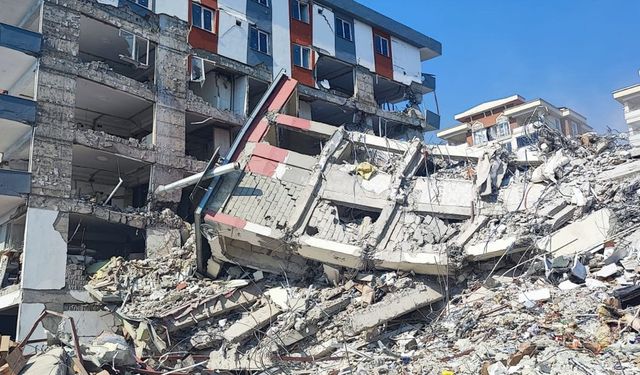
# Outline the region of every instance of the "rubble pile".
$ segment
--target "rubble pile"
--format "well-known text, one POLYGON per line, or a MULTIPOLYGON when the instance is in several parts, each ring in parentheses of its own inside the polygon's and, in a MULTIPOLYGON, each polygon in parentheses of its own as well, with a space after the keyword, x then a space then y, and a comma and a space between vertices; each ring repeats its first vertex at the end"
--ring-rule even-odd
MULTIPOLYGON (((374 271, 319 263, 306 274, 270 273, 240 264, 223 263, 214 280, 196 273, 195 231, 188 224, 172 223, 183 232, 181 246, 174 246, 161 256, 135 260, 114 258, 99 269, 84 288, 122 323, 118 331, 83 346, 84 362, 109 373, 205 373, 432 374, 561 374, 640 373, 640 279, 640 162, 631 158, 626 145, 613 137, 590 135, 577 141, 541 137, 539 149, 543 154, 541 165, 515 165, 504 151, 492 151, 476 163, 469 161, 449 163, 433 155, 427 164, 429 178, 475 180, 474 214, 468 219, 452 219, 407 211, 394 231, 394 251, 407 254, 417 247, 443 246, 448 260, 440 275, 421 275, 403 270, 374 271)), ((317 220, 337 220, 339 232, 317 234, 326 238, 338 236, 347 242, 360 231, 372 232, 370 213, 335 207, 328 202, 318 207, 317 220)), ((170 212, 164 212, 158 219, 172 222, 170 212)))

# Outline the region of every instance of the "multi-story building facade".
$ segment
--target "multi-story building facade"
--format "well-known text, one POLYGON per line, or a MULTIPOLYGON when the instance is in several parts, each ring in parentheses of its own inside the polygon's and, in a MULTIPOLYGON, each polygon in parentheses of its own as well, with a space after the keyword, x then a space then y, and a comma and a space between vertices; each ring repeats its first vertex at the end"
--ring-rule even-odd
POLYGON ((613 92, 613 98, 623 105, 624 109, 624 117, 628 126, 629 134, 629 142, 634 148, 634 154, 637 154, 640 146, 640 84, 635 85, 620 89, 613 92))
MULTIPOLYGON (((421 98, 435 89, 434 76, 422 73, 422 62, 441 54, 440 43, 351 0, 298 1, 294 0, 0 0, 0 271, 0 332, 22 339, 44 307, 75 317, 81 336, 92 336, 115 323, 92 305, 83 285, 91 271, 114 255, 132 258, 148 256, 156 243, 167 243, 165 223, 149 212, 167 207, 188 218, 193 210, 188 188, 161 195, 153 194, 157 187, 203 170, 216 147, 224 154, 272 81, 282 71, 298 81, 295 108, 286 109, 302 118, 336 126, 345 125, 384 136, 401 138, 439 128, 439 116, 423 107, 421 98)), ((283 133, 280 139, 304 150, 304 143, 293 134, 283 133)))
POLYGON ((437 136, 445 141, 450 145, 465 145, 471 147, 481 147, 491 142, 498 143, 509 150, 520 153, 537 140, 537 128, 543 123, 559 132, 565 136, 573 137, 592 130, 588 124, 586 118, 570 108, 562 107, 557 107, 542 99, 527 101, 520 95, 513 95, 508 97, 482 103, 468 110, 458 114, 454 117, 460 124, 438 132, 437 136))

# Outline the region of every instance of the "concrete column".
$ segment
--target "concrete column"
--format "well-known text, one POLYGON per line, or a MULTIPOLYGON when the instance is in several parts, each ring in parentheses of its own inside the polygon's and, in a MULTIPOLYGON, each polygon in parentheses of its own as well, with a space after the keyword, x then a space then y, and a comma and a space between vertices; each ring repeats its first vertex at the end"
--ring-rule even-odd
POLYGON ((363 104, 371 105, 376 106, 374 91, 374 78, 373 74, 367 69, 363 67, 359 66, 355 66, 354 69, 355 81, 354 94, 356 99, 363 104))
MULTIPOLYGON (((158 152, 167 154, 185 156, 185 114, 187 86, 188 51, 187 36, 188 31, 186 23, 165 15, 159 15, 160 37, 159 43, 156 49, 156 103, 154 107, 154 131, 153 138, 158 152)), ((154 191, 157 186, 169 183, 185 176, 181 171, 158 163, 154 165, 151 175, 150 191, 154 191)), ((166 206, 167 202, 175 204, 180 201, 181 191, 176 191, 157 198, 166 206)))

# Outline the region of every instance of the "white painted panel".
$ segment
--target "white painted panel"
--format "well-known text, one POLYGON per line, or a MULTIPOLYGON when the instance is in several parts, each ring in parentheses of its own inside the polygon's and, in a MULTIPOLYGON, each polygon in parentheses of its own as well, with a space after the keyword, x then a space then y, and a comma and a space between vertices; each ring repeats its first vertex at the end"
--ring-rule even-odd
MULTIPOLYGON (((80 344, 89 342, 102 333, 107 332, 115 333, 117 331, 118 323, 113 314, 103 311, 64 311, 65 315, 73 319, 78 333, 80 344)), ((71 333, 71 329, 69 324, 65 324, 65 332, 71 333)))
MULTIPOLYGON (((21 303, 19 309, 18 315, 17 338, 18 341, 23 340, 29 332, 34 323, 38 318, 45 308, 45 305, 40 303, 21 303)), ((30 340, 46 339, 46 333, 41 323, 38 326, 30 337, 30 340)), ((29 354, 33 352, 34 348, 28 345, 25 348, 29 354)))
POLYGON ((354 19, 354 35, 356 51, 356 60, 358 64, 369 69, 370 71, 375 72, 375 65, 373 45, 373 31, 370 26, 354 19))
POLYGON ((420 53, 419 49, 391 36, 392 51, 393 73, 394 80, 408 85, 412 82, 422 82, 420 53))
POLYGON ((155 12, 159 14, 165 14, 176 17, 188 23, 189 2, 185 1, 167 0, 154 0, 155 4, 155 12))
POLYGON ((272 42, 273 64, 273 77, 277 76, 280 70, 284 69, 286 74, 291 77, 291 70, 292 72, 291 61, 290 32, 289 15, 289 0, 271 0, 272 10, 272 42))
POLYGON ((313 46, 319 48, 321 52, 325 53, 331 56, 335 56, 336 49, 335 42, 335 21, 334 14, 331 9, 320 6, 316 4, 313 4, 313 46))
POLYGON ((53 227, 58 217, 58 211, 35 208, 29 208, 27 212, 22 270, 22 288, 29 289, 62 289, 65 285, 65 279, 67 255, 67 244, 61 233, 53 227))
POLYGON ((219 10, 218 25, 218 54, 225 56, 232 59, 243 63, 247 62, 248 39, 249 25, 246 16, 246 1, 230 0, 222 0, 218 2, 219 10))
POLYGON ((236 78, 234 83, 233 104, 233 111, 237 114, 244 116, 247 115, 248 97, 248 76, 242 76, 236 78))
POLYGON ((212 71, 205 75, 205 80, 201 85, 197 84, 193 87, 193 92, 215 107, 224 110, 231 110, 232 102, 232 96, 233 84, 232 80, 229 76, 212 71))

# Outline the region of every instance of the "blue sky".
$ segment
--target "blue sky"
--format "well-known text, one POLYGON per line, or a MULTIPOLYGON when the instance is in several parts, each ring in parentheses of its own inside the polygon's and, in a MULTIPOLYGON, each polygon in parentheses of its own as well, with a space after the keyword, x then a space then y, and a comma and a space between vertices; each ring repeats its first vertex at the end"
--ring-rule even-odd
POLYGON ((443 46, 442 56, 423 63, 423 71, 437 75, 437 93, 441 116, 441 129, 455 125, 454 115, 482 102, 518 93, 529 100, 540 97, 557 106, 567 106, 586 116, 590 125, 600 132, 608 128, 625 130, 622 106, 612 98, 611 91, 640 82, 640 35, 638 31, 640 12, 640 1, 634 0, 434 0, 359 0, 364 4, 409 26, 441 42, 443 46))

